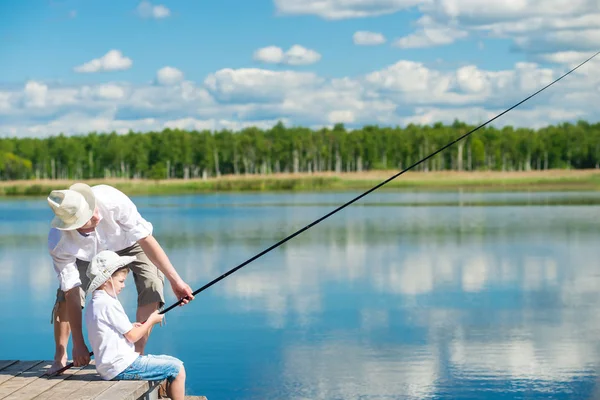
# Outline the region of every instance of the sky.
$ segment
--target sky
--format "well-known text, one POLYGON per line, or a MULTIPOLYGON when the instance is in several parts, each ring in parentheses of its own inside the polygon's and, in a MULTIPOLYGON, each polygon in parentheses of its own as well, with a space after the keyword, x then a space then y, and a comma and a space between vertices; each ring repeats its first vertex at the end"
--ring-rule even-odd
MULTIPOLYGON (((122 0, 0 0, 0 137, 47 137, 52 135, 161 130, 167 128, 204 130, 239 129, 249 126, 268 128, 282 120, 287 126, 328 127, 341 122, 351 129, 366 125, 401 126, 459 120, 474 124, 484 122, 547 84, 600 50, 600 2, 596 0, 373 0, 175 0, 146 1, 122 0)), ((509 125, 536 128, 566 122, 600 120, 596 105, 600 103, 600 55, 557 84, 494 122, 496 126, 509 125)))

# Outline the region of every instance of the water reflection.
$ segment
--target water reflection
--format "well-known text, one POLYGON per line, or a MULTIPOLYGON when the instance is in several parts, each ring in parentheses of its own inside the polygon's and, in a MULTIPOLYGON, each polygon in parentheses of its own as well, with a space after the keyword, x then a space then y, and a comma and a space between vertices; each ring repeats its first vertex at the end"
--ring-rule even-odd
POLYGON ((409 398, 422 399, 429 398, 436 393, 436 383, 439 371, 438 358, 434 349, 423 346, 387 346, 383 349, 366 345, 362 343, 333 340, 313 346, 302 346, 294 345, 286 348, 284 357, 285 361, 283 375, 291 398, 316 399, 339 399, 374 398, 409 398))
MULTIPOLYGON (((598 205, 515 206, 447 206, 444 202, 527 200, 532 204, 565 199, 576 202, 576 194, 383 193, 373 197, 368 207, 350 207, 280 247, 202 293, 198 302, 169 314, 167 326, 153 333, 152 349, 181 356, 187 361, 191 392, 217 398, 495 398, 534 397, 588 398, 595 390, 599 358, 596 342, 600 334, 600 274, 597 267, 599 232, 596 225, 598 205), (390 206, 415 201, 430 202, 430 206, 390 206)), ((348 194, 224 195, 136 198, 142 213, 154 223, 156 235, 183 277, 197 288, 317 218, 353 196, 348 194)), ((2 349, 2 358, 50 357, 52 337, 48 317, 56 286, 45 244, 49 216, 42 202, 5 202, 0 209, 0 284, 8 288, 3 301, 15 330, 0 332, 0 341, 16 345, 2 349), (26 328, 44 340, 26 345, 16 332, 26 328), (24 222, 14 218, 22 205, 29 216, 24 222), (31 319, 23 319, 17 305, 31 310, 31 319)), ((120 299, 131 316, 135 313, 135 292, 131 277, 120 299)), ((582 198, 596 201, 598 194, 581 194, 582 198)), ((168 301, 175 301, 168 289, 168 301)))

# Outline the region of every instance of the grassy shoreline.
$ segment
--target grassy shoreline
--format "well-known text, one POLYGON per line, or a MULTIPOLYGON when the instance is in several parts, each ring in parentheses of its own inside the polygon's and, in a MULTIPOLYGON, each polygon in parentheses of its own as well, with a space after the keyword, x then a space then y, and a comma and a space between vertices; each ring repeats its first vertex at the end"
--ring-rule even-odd
MULTIPOLYGON (((266 176, 255 175, 247 176, 224 176, 217 178, 184 180, 180 179, 165 180, 97 179, 83 181, 91 185, 105 183, 116 187, 129 195, 149 195, 227 192, 325 191, 366 190, 399 173, 393 170, 352 173, 275 174, 266 176)), ((600 170, 549 170, 547 171, 527 171, 503 172, 487 171, 465 172, 448 171, 436 172, 408 172, 389 182, 380 189, 409 190, 441 190, 498 191, 526 190, 531 191, 552 190, 569 191, 573 190, 592 191, 600 190, 600 170)), ((29 180, 25 181, 0 181, 0 197, 25 196, 44 196, 54 189, 68 187, 74 180, 29 180)))

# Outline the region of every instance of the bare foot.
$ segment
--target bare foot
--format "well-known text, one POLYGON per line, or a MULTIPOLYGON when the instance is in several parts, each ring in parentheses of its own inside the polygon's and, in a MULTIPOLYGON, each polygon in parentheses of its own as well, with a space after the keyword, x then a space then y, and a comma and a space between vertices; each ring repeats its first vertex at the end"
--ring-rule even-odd
POLYGON ((52 375, 57 371, 66 366, 67 362, 67 357, 66 355, 63 359, 59 360, 55 360, 52 365, 44 375, 48 376, 52 375))

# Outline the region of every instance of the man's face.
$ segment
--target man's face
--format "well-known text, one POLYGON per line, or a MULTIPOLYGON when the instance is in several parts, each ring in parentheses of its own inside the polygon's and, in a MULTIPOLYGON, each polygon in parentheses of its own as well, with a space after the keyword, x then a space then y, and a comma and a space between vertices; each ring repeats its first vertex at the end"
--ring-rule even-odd
POLYGON ((87 223, 80 228, 77 229, 80 233, 85 234, 92 232, 96 227, 100 221, 98 207, 96 207, 94 211, 93 215, 87 223))

